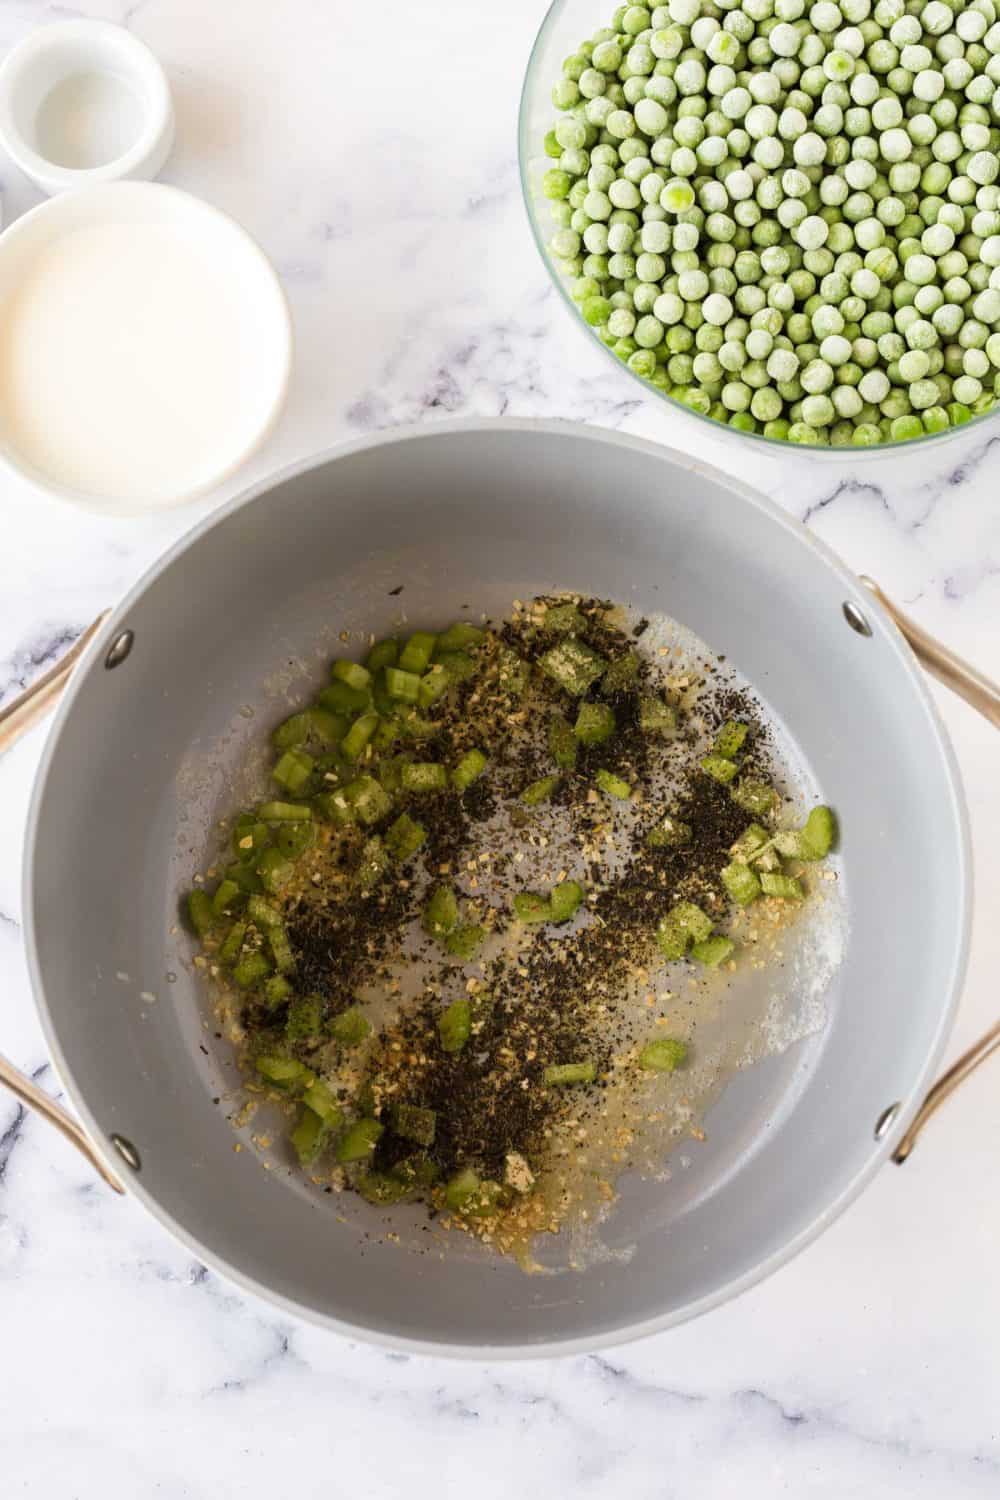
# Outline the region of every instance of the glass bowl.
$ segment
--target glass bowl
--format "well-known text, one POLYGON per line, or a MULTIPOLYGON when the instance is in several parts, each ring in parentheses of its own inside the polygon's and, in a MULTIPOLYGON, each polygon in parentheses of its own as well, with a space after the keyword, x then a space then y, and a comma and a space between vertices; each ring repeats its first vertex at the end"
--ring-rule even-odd
POLYGON ((978 414, 962 425, 922 437, 867 445, 801 444, 740 430, 698 412, 635 373, 608 348, 584 320, 571 295, 569 283, 547 246, 555 228, 549 213, 549 202, 542 193, 541 181, 545 171, 556 163, 544 153, 543 139, 560 115, 550 100, 553 85, 562 75, 562 61, 577 50, 581 42, 608 21, 614 9, 614 0, 553 0, 541 25, 530 56, 520 101, 518 150, 522 191, 534 239, 559 295, 581 329, 625 377, 639 384, 649 400, 662 402, 714 435, 751 442, 771 450, 854 459, 900 453, 933 443, 938 444, 971 431, 994 416, 1000 405, 978 414))

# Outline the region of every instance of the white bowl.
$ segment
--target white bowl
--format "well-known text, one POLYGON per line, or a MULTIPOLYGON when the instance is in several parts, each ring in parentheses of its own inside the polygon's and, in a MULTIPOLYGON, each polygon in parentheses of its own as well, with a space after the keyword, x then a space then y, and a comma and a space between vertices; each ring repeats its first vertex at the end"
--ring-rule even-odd
POLYGON ((195 197, 163 185, 125 181, 87 188, 43 202, 0 235, 0 460, 48 495, 106 513, 135 513, 188 501, 224 480, 258 449, 275 424, 286 400, 292 356, 292 325, 281 284, 262 250, 236 222, 195 197))
POLYGON ((0 142, 23 172, 49 196, 94 183, 125 179, 150 179, 159 174, 174 140, 174 113, 170 90, 162 67, 151 51, 125 28, 101 21, 73 20, 39 27, 13 48, 0 67, 0 142))

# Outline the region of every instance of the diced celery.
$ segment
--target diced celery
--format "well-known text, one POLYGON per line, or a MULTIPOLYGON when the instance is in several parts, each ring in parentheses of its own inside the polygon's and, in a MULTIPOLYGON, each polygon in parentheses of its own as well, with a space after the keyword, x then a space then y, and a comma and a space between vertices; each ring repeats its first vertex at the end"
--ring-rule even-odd
POLYGON ((663 1038, 653 1040, 644 1046, 638 1056, 639 1067, 652 1071, 669 1073, 674 1071, 686 1061, 688 1050, 687 1043, 674 1039, 663 1038))
POLYGON ((740 808, 755 817, 765 817, 776 808, 779 802, 778 794, 764 782, 750 778, 741 778, 739 782, 731 788, 731 797, 740 808))
POLYGON ((426 840, 427 832, 424 826, 404 812, 388 828, 385 835, 386 846, 391 856, 400 863, 411 858, 420 848, 426 840))
POLYGON ((582 696, 597 679, 602 676, 607 667, 607 661, 590 647, 573 637, 568 637, 542 655, 539 662, 541 669, 562 688, 573 696, 582 696))
POLYGON ((485 928, 476 924, 467 923, 455 927, 445 936, 444 945, 447 952, 465 962, 470 961, 478 951, 485 937, 485 928))
POLYGON ((376 835, 369 838, 363 845, 356 875, 359 888, 366 893, 370 892, 381 882, 389 867, 389 855, 380 837, 376 835))
POLYGON ((640 698, 639 717, 640 728, 647 734, 668 734, 674 732, 677 726, 677 711, 660 696, 651 695, 640 698))
POLYGON ((258 815, 263 823, 280 822, 293 822, 308 821, 312 816, 312 810, 308 803, 277 801, 269 801, 262 804, 258 809, 258 815))
POLYGON ((730 939, 719 934, 694 943, 690 951, 690 957, 705 966, 710 967, 717 967, 722 963, 730 958, 735 950, 735 943, 730 939))
POLYGON ((458 903, 454 891, 448 886, 438 884, 433 891, 424 909, 422 923, 424 930, 432 936, 442 938, 454 929, 458 920, 458 903))
POLYGON ((543 1073, 543 1082, 548 1086, 562 1086, 592 1083, 596 1077, 596 1064, 592 1061, 588 1060, 572 1063, 546 1066, 543 1073))
POLYGON ((407 1103, 397 1104, 392 1113, 392 1126, 395 1133, 403 1138, 425 1147, 430 1146, 434 1141, 436 1129, 436 1114, 434 1110, 407 1103))
POLYGON ((263 851, 257 865, 257 873, 265 889, 273 894, 280 892, 291 880, 294 874, 294 865, 276 848, 268 848, 263 851))
POLYGON ((395 666, 398 660, 399 648, 399 642, 394 638, 388 638, 377 642, 372 646, 366 659, 366 665, 373 676, 385 668, 395 666))
POLYGON ((292 1092, 307 1088, 313 1084, 315 1076, 310 1069, 300 1062, 289 1057, 278 1055, 260 1055, 255 1062, 256 1071, 272 1086, 286 1092, 292 1092))
POLYGON ((639 658, 632 652, 627 652, 612 659, 602 679, 602 691, 614 695, 630 692, 638 680, 640 664, 639 658))
POLYGON ((689 824, 671 815, 667 815, 647 833, 645 843, 652 848, 678 847, 690 841, 692 836, 692 830, 689 824))
POLYGON ((382 785, 371 774, 362 774, 344 788, 343 794, 358 820, 366 826, 372 826, 387 816, 392 809, 392 799, 382 785))
POLYGON ((520 796, 520 801, 527 806, 536 806, 550 799, 560 782, 560 777, 556 775, 548 775, 532 783, 524 789, 520 796))
POLYGON ((700 765, 701 770, 712 779, 721 785, 725 785, 732 781, 738 773, 738 765, 734 761, 713 753, 701 760, 700 765))
POLYGON ((513 896, 513 908, 516 918, 526 924, 541 924, 551 920, 552 912, 550 901, 537 892, 519 892, 513 896))
POLYGON ((201 888, 195 888, 189 894, 187 900, 187 910, 191 926, 198 935, 204 937, 210 932, 215 920, 215 911, 212 898, 201 888))
POLYGON ((765 872, 760 875, 760 880, 763 892, 767 896, 784 900, 802 900, 804 896, 804 891, 798 878, 765 872))
POLYGON ((488 762, 485 754, 477 749, 470 749, 460 759, 452 771, 451 776, 452 785, 460 792, 464 792, 484 771, 488 762))
POLYGON ((438 1018, 438 1029, 441 1046, 446 1053, 456 1053, 461 1051, 466 1044, 471 1033, 472 1017, 470 1000, 463 998, 459 998, 449 1004, 438 1018))
POLYGON ((302 1102, 315 1112, 328 1127, 336 1129, 342 1124, 343 1112, 328 1085, 318 1078, 306 1089, 302 1102))
POLYGON ((329 1036, 341 1045, 351 1047, 359 1045, 370 1035, 372 1028, 359 1005, 352 1005, 328 1021, 326 1029, 329 1036))
POLYGON ((583 745, 594 745, 605 742, 614 734, 616 726, 615 714, 609 705, 601 703, 582 703, 579 708, 574 728, 574 735, 583 745))
POLYGON ((234 922, 230 928, 218 951, 219 962, 224 966, 230 966, 236 963, 241 954, 248 927, 247 922, 234 922))
POLYGON ((823 859, 828 855, 836 840, 837 834, 836 819, 831 807, 820 805, 811 810, 802 831, 805 840, 811 852, 810 857, 814 860, 823 859))
POLYGON ((370 1160, 383 1133, 385 1127, 375 1118, 362 1118, 350 1125, 336 1146, 336 1158, 339 1164, 345 1165, 361 1161, 370 1160))
POLYGON ((578 752, 578 741, 573 729, 562 715, 554 714, 549 722, 548 737, 549 749, 557 765, 563 769, 571 769, 575 768, 578 752))
POLYGON ((318 1159, 327 1143, 329 1136, 329 1129, 325 1121, 307 1105, 304 1105, 296 1125, 290 1135, 290 1141, 302 1166, 310 1166, 318 1159))
POLYGON ((264 953, 258 950, 242 953, 232 970, 233 981, 240 989, 251 989, 267 978, 272 972, 272 964, 264 953))
POLYGON ((292 997, 292 987, 288 980, 281 974, 276 974, 265 981, 263 988, 263 1000, 269 1010, 275 1010, 292 997))
POLYGON ((618 800, 625 800, 631 797, 632 787, 627 781, 602 768, 595 773, 595 781, 599 789, 608 796, 618 800))
POLYGON ((364 753, 379 723, 378 715, 373 711, 361 715, 351 726, 341 743, 341 752, 350 762, 357 762, 364 753))
POLYGON ((290 1041, 308 1040, 318 1038, 323 1032, 322 1001, 318 995, 305 995, 296 997, 290 1002, 286 1024, 286 1038, 290 1041))
POLYGON ((756 872, 748 865, 734 860, 721 871, 721 880, 729 896, 740 905, 749 905, 761 894, 761 886, 756 872))
POLYGON ((714 753, 727 759, 734 759, 744 745, 750 727, 745 723, 734 720, 727 720, 717 734, 715 740, 714 753))
POLYGON ((397 667, 388 667, 385 672, 385 685, 389 698, 395 701, 410 704, 416 703, 418 698, 421 678, 418 673, 403 670, 397 667))
POLYGON ((403 791, 420 794, 445 790, 448 785, 448 773, 444 766, 434 762, 416 762, 403 765, 401 774, 403 791))
POLYGON ((349 660, 343 659, 335 662, 332 667, 332 675, 334 679, 342 682, 355 691, 360 691, 370 687, 371 673, 366 667, 349 660))
POLYGON ((417 702, 421 709, 427 710, 440 700, 449 690, 452 685, 452 680, 442 663, 435 663, 429 667, 427 671, 420 679, 417 702))
POLYGON ((439 657, 444 653, 463 651, 468 647, 480 645, 485 636, 485 632, 482 628, 463 622, 456 622, 436 638, 435 655, 439 657))
POLYGON ((416 632, 407 640, 400 653, 398 665, 404 671, 421 675, 426 669, 436 646, 436 636, 426 632, 416 632))
POLYGON ((311 779, 315 766, 313 757, 299 748, 293 747, 282 754, 272 770, 273 779, 290 792, 294 794, 303 790, 311 779))
POLYGON ((573 603, 563 603, 557 605, 549 606, 545 612, 543 624, 545 629, 558 634, 568 634, 577 632, 586 628, 587 621, 585 617, 573 603))
POLYGON ((368 709, 371 703, 371 693, 368 688, 356 689, 341 681, 334 680, 318 694, 318 699, 322 707, 336 714, 356 715, 368 709))
POLYGON ((583 901, 584 893, 583 887, 574 880, 563 880, 552 889, 549 900, 551 916, 550 920, 556 924, 568 921, 575 915, 583 901))
POLYGON ((481 1188, 481 1178, 472 1168, 464 1168, 454 1174, 445 1187, 444 1197, 446 1206, 454 1212, 462 1213, 481 1188))

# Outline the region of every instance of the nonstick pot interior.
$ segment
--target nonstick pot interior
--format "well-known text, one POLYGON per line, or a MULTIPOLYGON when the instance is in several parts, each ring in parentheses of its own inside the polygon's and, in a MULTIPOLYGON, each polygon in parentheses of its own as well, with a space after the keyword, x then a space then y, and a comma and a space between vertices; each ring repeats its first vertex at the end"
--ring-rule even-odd
POLYGON ((231 507, 176 549, 127 600, 63 705, 36 790, 27 860, 29 949, 40 1006, 57 1063, 88 1126, 105 1143, 116 1132, 135 1144, 143 1163, 128 1184, 202 1258, 242 1283, 318 1320, 394 1342, 464 1353, 535 1353, 611 1342, 691 1315, 763 1275, 831 1218, 890 1149, 930 1076, 954 1006, 965 958, 968 895, 964 816, 950 753, 911 658, 850 576, 800 528, 732 482, 650 444, 556 424, 452 423, 354 444, 231 507), (826 997, 826 1028, 734 1078, 708 1117, 708 1139, 668 1181, 628 1181, 603 1235, 612 1255, 586 1269, 533 1277, 461 1240, 445 1255, 409 1220, 398 1243, 384 1239, 382 1214, 314 1190, 240 1151, 219 1099, 234 1078, 214 1041, 187 936, 178 927, 178 896, 200 866, 209 823, 240 800, 240 768, 271 725, 314 688, 343 628, 385 633, 404 609, 412 624, 442 625, 468 604, 503 616, 514 599, 563 586, 675 616, 737 664, 788 728, 824 797, 840 812, 849 932, 844 958, 826 997), (105 643, 125 627, 135 633, 131 654, 112 671, 104 668, 105 643), (841 609, 854 599, 873 622, 869 638, 849 628, 841 609), (896 1129, 876 1145, 874 1122, 894 1101, 903 1101, 896 1129))

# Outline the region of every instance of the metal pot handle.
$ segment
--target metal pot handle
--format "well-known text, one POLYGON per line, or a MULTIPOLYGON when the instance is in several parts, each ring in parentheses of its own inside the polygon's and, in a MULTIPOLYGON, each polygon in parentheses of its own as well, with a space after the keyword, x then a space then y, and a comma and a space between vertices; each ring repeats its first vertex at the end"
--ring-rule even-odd
MULTIPOLYGON (((107 617, 107 610, 85 630, 66 653, 22 693, 0 709, 0 753, 9 748, 50 709, 55 706, 75 666, 107 617)), ((119 1194, 124 1194, 124 1187, 105 1165, 100 1155, 78 1122, 35 1083, 0 1054, 0 1082, 26 1106, 36 1111, 58 1129, 84 1156, 108 1185, 119 1194)))
MULTIPOLYGON (((873 579, 861 574, 861 581, 891 618, 924 668, 1000 728, 1000 687, 934 639, 896 608, 873 579)), ((107 617, 106 611, 86 629, 66 654, 20 695, 0 710, 0 753, 7 749, 57 702, 75 665, 107 617)), ((123 1193, 125 1189, 106 1167, 97 1150, 76 1121, 36 1085, 0 1055, 0 1083, 58 1128, 77 1148, 116 1192, 123 1193)), ((954 1090, 1000 1045, 1000 1021, 936 1081, 892 1157, 899 1165, 908 1158, 924 1125, 954 1090)))
MULTIPOLYGON (((977 670, 959 658, 900 611, 871 577, 861 575, 860 581, 872 594, 893 621, 923 667, 946 687, 961 697, 996 727, 1000 729, 1000 687, 977 670)), ((1000 1021, 957 1059, 934 1084, 893 1154, 892 1160, 898 1165, 906 1161, 927 1121, 976 1068, 1000 1047, 1000 1021)))

